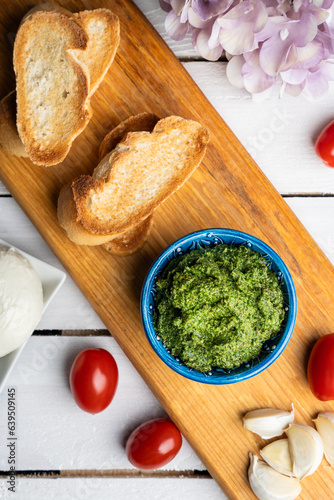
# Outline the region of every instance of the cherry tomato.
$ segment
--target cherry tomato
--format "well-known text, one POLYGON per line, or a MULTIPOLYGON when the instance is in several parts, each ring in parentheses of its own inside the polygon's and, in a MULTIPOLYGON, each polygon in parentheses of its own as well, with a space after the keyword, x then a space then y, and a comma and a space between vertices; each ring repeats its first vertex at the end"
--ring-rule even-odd
POLYGON ((105 349, 87 349, 78 354, 73 363, 70 374, 70 385, 73 396, 78 406, 85 411, 94 414, 98 413, 106 409, 113 399, 118 383, 118 370, 117 365, 112 355, 105 349))
POLYGON ((141 469, 150 470, 157 469, 167 464, 174 458, 181 448, 182 442, 182 438, 181 434, 175 425, 169 420, 165 418, 158 418, 146 422, 142 424, 132 432, 126 443, 126 453, 129 461, 136 467, 141 469))
POLYGON ((328 167, 334 167, 334 121, 330 122, 321 133, 318 138, 315 145, 315 150, 317 154, 328 167))
POLYGON ((309 384, 314 395, 320 400, 325 401, 334 400, 334 333, 333 333, 322 336, 316 343, 313 348, 309 359, 307 372, 309 384))

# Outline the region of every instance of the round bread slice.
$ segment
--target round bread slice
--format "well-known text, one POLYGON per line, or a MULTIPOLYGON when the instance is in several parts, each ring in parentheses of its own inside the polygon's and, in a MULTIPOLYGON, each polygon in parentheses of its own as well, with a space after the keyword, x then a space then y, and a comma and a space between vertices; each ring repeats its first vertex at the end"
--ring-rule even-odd
POLYGON ((21 25, 16 36, 14 46, 14 69, 16 77, 17 111, 17 128, 21 139, 30 158, 35 164, 48 166, 60 163, 66 156, 74 140, 82 131, 86 127, 91 115, 88 98, 90 86, 89 73, 76 58, 76 52, 87 48, 88 35, 79 22, 74 18, 57 11, 46 11, 42 10, 29 15, 21 25))
POLYGON ((77 212, 77 219, 89 231, 95 234, 108 234, 112 236, 128 230, 148 217, 164 201, 173 193, 183 185, 200 163, 205 153, 209 137, 208 130, 197 122, 176 116, 170 116, 159 121, 151 132, 129 132, 126 137, 110 154, 105 157, 95 169, 92 176, 84 175, 77 178, 72 184, 73 194, 77 212))
MULTIPOLYGON (((152 215, 145 220, 128 231, 117 236, 103 235, 105 234, 96 235, 87 230, 77 219, 77 213, 73 195, 72 184, 70 183, 63 187, 59 195, 57 213, 59 223, 66 231, 69 238, 77 244, 82 245, 94 246, 103 245, 105 249, 111 253, 119 255, 128 255, 138 250, 145 242, 152 226, 152 215)), ((132 131, 141 130, 152 131, 159 119, 156 115, 146 112, 133 116, 122 122, 107 134, 101 144, 100 151, 100 158, 103 154, 102 159, 123 139, 127 132, 132 131)))
MULTIPOLYGON (((80 64, 88 70, 90 81, 89 97, 93 94, 98 87, 112 63, 120 41, 120 29, 118 17, 108 9, 99 9, 89 10, 73 14, 69 11, 52 2, 46 2, 31 9, 22 20, 21 25, 37 12, 44 11, 56 11, 61 13, 70 18, 75 18, 88 35, 88 42, 85 50, 81 50, 72 51, 72 55, 76 57, 80 64), (98 52, 99 57, 95 58, 98 52)), ((29 157, 24 145, 17 132, 16 119, 17 112, 16 107, 16 94, 14 90, 0 102, 0 145, 8 152, 16 156, 29 157)))

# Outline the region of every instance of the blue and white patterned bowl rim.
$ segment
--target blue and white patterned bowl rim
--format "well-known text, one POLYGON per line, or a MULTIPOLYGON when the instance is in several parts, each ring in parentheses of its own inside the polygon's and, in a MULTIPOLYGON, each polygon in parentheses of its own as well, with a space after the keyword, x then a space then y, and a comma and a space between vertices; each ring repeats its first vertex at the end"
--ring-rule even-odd
POLYGON ((152 347, 160 358, 171 368, 178 373, 194 381, 210 384, 228 384, 243 381, 258 374, 270 366, 281 354, 290 340, 295 324, 297 312, 297 302, 295 289, 292 278, 288 269, 277 253, 262 241, 251 235, 236 230, 220 228, 213 228, 198 231, 185 236, 168 246, 155 261, 148 272, 143 285, 141 296, 141 313, 142 321, 146 335, 152 347), (154 298, 156 291, 155 283, 157 278, 169 261, 177 256, 185 254, 194 249, 214 246, 218 244, 245 245, 262 254, 268 263, 269 268, 274 271, 282 288, 286 313, 281 330, 275 337, 265 342, 259 356, 236 369, 226 370, 217 368, 207 373, 203 373, 188 367, 181 362, 179 358, 173 356, 157 336, 153 324, 154 298))

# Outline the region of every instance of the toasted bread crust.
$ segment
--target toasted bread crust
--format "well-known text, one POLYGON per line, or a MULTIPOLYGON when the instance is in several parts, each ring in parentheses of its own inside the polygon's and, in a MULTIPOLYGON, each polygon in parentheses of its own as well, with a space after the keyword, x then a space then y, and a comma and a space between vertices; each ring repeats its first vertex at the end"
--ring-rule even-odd
POLYGON ((88 176, 82 176, 75 180, 72 185, 77 212, 77 219, 90 232, 96 234, 108 234, 112 235, 124 232, 146 219, 165 199, 182 186, 200 163, 205 153, 207 143, 209 139, 208 131, 198 123, 174 116, 159 120, 151 134, 144 132, 136 132, 127 134, 126 139, 116 147, 112 153, 104 158, 94 171, 92 178, 88 176))
POLYGON ((153 223, 153 215, 151 215, 143 221, 121 235, 114 238, 107 243, 102 246, 109 252, 113 254, 126 256, 134 253, 140 249, 143 245, 147 239, 151 230, 153 223))
POLYGON ((110 242, 110 235, 94 235, 88 231, 76 220, 77 216, 75 203, 73 197, 73 193, 71 183, 70 183, 62 187, 59 195, 57 209, 57 217, 60 225, 66 232, 70 240, 79 245, 97 246, 110 242))
POLYGON ((17 132, 16 123, 16 92, 13 91, 3 98, 0 103, 0 146, 9 153, 19 157, 29 157, 22 142, 17 132))
MULTIPOLYGON (((151 137, 149 132, 141 133, 128 133, 125 140, 104 157, 94 172, 94 176, 83 175, 76 179, 70 184, 64 187, 60 194, 58 204, 58 219, 60 224, 66 231, 70 239, 80 245, 103 245, 109 252, 120 255, 127 255, 139 249, 146 240, 152 226, 153 212, 158 205, 157 201, 150 212, 146 206, 141 207, 141 212, 137 218, 138 222, 126 225, 127 229, 123 232, 118 228, 117 232, 113 226, 113 232, 93 231, 84 224, 80 218, 78 208, 83 202, 89 211, 89 205, 92 201, 90 197, 102 192, 104 185, 110 181, 114 168, 117 168, 117 158, 129 160, 127 155, 131 149, 131 143, 134 139, 137 144, 137 137, 151 137)), ((167 184, 169 191, 164 193, 165 198, 181 186, 197 166, 205 153, 206 145, 209 139, 207 130, 195 122, 190 122, 179 117, 171 117, 158 122, 154 128, 157 134, 168 134, 169 126, 179 131, 173 138, 171 148, 176 150, 178 158, 182 152, 186 157, 185 171, 177 172, 176 178, 167 184), (184 126, 187 131, 186 148, 178 143, 178 135, 184 133, 184 126), (182 131, 178 130, 178 126, 181 126, 182 131), (188 147, 191 152, 189 159, 189 154, 188 147), (190 125, 190 130, 186 129, 190 125)), ((118 140, 123 140, 121 131, 126 129, 123 122, 106 136, 105 141, 101 150, 104 154, 108 149, 108 144, 113 146, 118 140)), ((125 121, 135 127, 136 119, 144 119, 142 114, 125 121)), ((126 198, 131 204, 133 194, 130 190, 126 198)), ((142 173, 140 169, 133 174, 140 180, 142 173)), ((127 179, 126 167, 131 167, 131 156, 130 163, 125 162, 125 180, 127 179)), ((158 176, 163 176, 163 170, 159 164, 158 176)), ((154 169, 157 164, 157 159, 153 158, 154 169)), ((161 149, 159 141, 156 148, 161 149)), ((152 116, 149 120, 152 126, 152 116)), ((161 200, 161 191, 158 194, 161 200)), ((163 151, 163 157, 167 153, 163 151)), ((177 163, 173 168, 177 168, 177 163)))
POLYGON ((52 1, 47 1, 41 4, 39 4, 29 10, 22 19, 20 25, 29 17, 38 11, 57 11, 66 15, 70 18, 73 14, 70 11, 62 7, 57 3, 56 3, 51 0, 52 1))
MULTIPOLYGON (((124 139, 126 132, 144 131, 151 132, 156 124, 159 120, 158 116, 151 113, 145 112, 131 117, 121 123, 106 135, 100 146, 99 153, 100 161, 117 146, 116 145, 124 139)), ((136 252, 143 246, 149 235, 153 222, 153 214, 146 219, 121 235, 112 239, 107 243, 102 246, 110 253, 118 255, 129 255, 136 252)))
POLYGON ((105 76, 113 61, 120 42, 120 25, 119 18, 108 9, 101 8, 90 11, 84 11, 74 14, 74 18, 78 20, 87 33, 89 38, 86 50, 78 54, 78 59, 82 64, 86 66, 90 75, 90 84, 89 97, 95 92, 105 76))
POLYGON ((46 166, 58 163, 64 159, 70 148, 73 141, 86 126, 91 116, 88 100, 89 86, 89 75, 77 61, 71 51, 83 50, 87 47, 88 37, 85 31, 75 19, 56 11, 45 11, 41 10, 27 17, 18 30, 14 46, 14 69, 16 74, 17 106, 17 128, 21 139, 32 161, 37 164, 46 166), (52 108, 52 116, 49 115, 52 108))
POLYGON ((138 132, 143 131, 152 132, 156 124, 159 120, 159 117, 157 115, 150 113, 145 112, 132 116, 122 122, 108 133, 105 137, 101 143, 99 150, 99 155, 100 161, 118 145, 125 137, 128 132, 138 132))
MULTIPOLYGON (((77 215, 72 183, 63 186, 58 199, 57 215, 60 226, 65 229, 70 239, 77 244, 81 245, 96 246, 104 244, 106 249, 111 253, 122 255, 132 253, 140 248, 146 240, 152 225, 152 221, 146 221, 130 231, 117 236, 117 242, 112 246, 112 236, 108 235, 98 235, 90 233, 77 219, 77 215)), ((144 130, 151 131, 159 119, 155 115, 148 113, 142 113, 131 117, 120 124, 108 133, 103 142, 103 146, 100 150, 105 152, 104 156, 108 153, 122 140, 125 133, 131 130, 144 130)), ((86 176, 88 184, 94 185, 97 181, 90 176, 86 176)), ((80 186, 78 186, 78 193, 80 193, 80 186)))
MULTIPOLYGON (((82 127, 84 128, 89 120, 91 115, 88 99, 95 91, 98 87, 112 63, 120 41, 120 35, 119 18, 108 9, 96 9, 73 14, 65 9, 52 2, 47 2, 37 6, 30 10, 22 20, 21 25, 34 16, 38 12, 55 12, 56 11, 70 18, 74 18, 76 21, 88 35, 86 49, 71 49, 70 53, 77 60, 73 64, 78 65, 86 69, 89 73, 90 85, 87 101, 86 119, 83 120, 82 127), (98 59, 96 53, 100 54, 98 59)), ((16 123, 16 102, 14 102, 14 94, 11 93, 10 99, 3 98, 3 107, 0 106, 0 120, 1 144, 5 150, 14 155, 29 157, 25 147, 18 134, 16 123)), ((59 163, 60 158, 52 152, 45 150, 43 156, 42 164, 50 165, 55 163, 59 163)), ((61 156, 66 155, 67 153, 66 148, 61 150, 61 156)), ((34 161, 34 152, 31 158, 34 161)), ((39 163, 39 157, 35 162, 39 163)))

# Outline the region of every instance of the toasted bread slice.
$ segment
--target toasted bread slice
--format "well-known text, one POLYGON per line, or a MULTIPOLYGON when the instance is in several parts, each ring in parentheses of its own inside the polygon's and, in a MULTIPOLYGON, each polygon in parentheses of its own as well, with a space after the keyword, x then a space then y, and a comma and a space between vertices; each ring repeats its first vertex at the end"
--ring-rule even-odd
POLYGON ((16 126, 16 92, 14 90, 0 101, 0 146, 6 151, 18 157, 29 157, 22 142, 18 134, 16 126))
MULTIPOLYGON (((128 232, 122 233, 118 236, 115 245, 111 245, 111 238, 115 238, 115 235, 99 235, 93 234, 83 227, 81 223, 77 220, 77 215, 71 183, 63 187, 59 195, 57 213, 59 223, 66 231, 69 238, 77 244, 81 245, 96 246, 104 244, 106 249, 110 252, 124 255, 132 253, 140 248, 145 241, 148 235, 152 225, 152 220, 148 220, 134 227, 129 235, 128 232)), ((122 122, 108 133, 101 144, 100 151, 100 157, 110 152, 119 142, 123 140, 124 136, 128 131, 141 130, 152 131, 159 118, 155 115, 148 113, 142 113, 129 118, 122 122)))
POLYGON ((104 78, 114 59, 120 40, 120 25, 118 17, 109 10, 100 8, 91 11, 87 10, 73 15, 79 21, 87 33, 89 38, 87 46, 87 50, 81 52, 77 56, 81 63, 86 66, 90 75, 90 86, 89 97, 94 93, 104 78))
POLYGON ((152 227, 153 223, 153 215, 150 215, 143 221, 119 236, 114 238, 107 243, 102 246, 109 252, 113 254, 125 256, 134 253, 140 249, 146 241, 148 237, 152 227))
POLYGON ((145 112, 132 116, 122 122, 108 133, 105 137, 101 143, 99 150, 99 157, 100 161, 117 146, 120 142, 126 138, 126 134, 130 132, 142 132, 140 131, 152 132, 159 119, 160 118, 156 115, 148 112, 145 112))
MULTIPOLYGON (((88 70, 90 78, 90 84, 89 97, 93 94, 103 79, 113 60, 119 43, 119 19, 109 9, 96 9, 94 10, 81 12, 74 15, 88 34, 89 39, 87 45, 86 50, 78 51, 76 55, 81 64, 86 66, 88 70), (98 52, 99 58, 95 58, 98 52)), ((0 106, 0 128, 1 146, 8 152, 17 156, 29 156, 18 134, 16 124, 16 94, 12 92, 1 101, 0 106)), ((52 2, 46 2, 30 10, 26 15, 23 22, 37 11, 45 10, 58 11, 69 17, 73 17, 72 13, 52 2)))
POLYGON ((74 14, 66 9, 51 1, 38 5, 30 10, 23 19, 23 21, 36 12, 41 10, 48 11, 57 11, 69 17, 74 17, 81 25, 88 35, 87 49, 76 53, 77 58, 88 70, 90 77, 90 86, 89 95, 91 96, 97 89, 111 65, 115 56, 120 40, 120 27, 119 18, 108 9, 104 8, 82 11, 74 14))
POLYGON ((17 110, 17 126, 19 134, 29 156, 34 163, 47 166, 57 164, 65 158, 75 138, 80 134, 87 124, 91 115, 89 108, 89 74, 77 60, 75 51, 86 49, 88 40, 86 32, 76 20, 56 11, 37 11, 22 23, 17 33, 14 45, 14 68, 16 76, 17 110))
POLYGON ((198 123, 194 121, 175 116, 171 116, 159 121, 154 128, 153 133, 143 132, 134 132, 127 134, 126 139, 116 146, 112 152, 103 159, 94 171, 93 176, 82 175, 72 183, 73 194, 77 212, 77 219, 90 233, 116 235, 129 229, 146 219, 165 199, 182 186, 199 164, 204 156, 209 137, 208 131, 198 123))
POLYGON ((57 215, 60 226, 64 228, 70 240, 79 245, 98 246, 110 242, 111 236, 107 234, 107 235, 100 234, 100 235, 93 234, 83 227, 84 226, 77 221, 77 214, 71 183, 69 183, 62 188, 59 195, 57 209, 57 215))
MULTIPOLYGON (((99 156, 101 160, 117 146, 117 144, 123 140, 128 132, 143 131, 151 132, 159 119, 156 115, 146 112, 133 116, 122 122, 110 132, 106 135, 99 148, 99 156)), ((153 214, 146 219, 121 235, 111 240, 107 243, 103 245, 108 252, 119 255, 129 255, 139 250, 143 245, 147 239, 151 230, 153 223, 153 214)))

